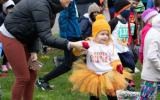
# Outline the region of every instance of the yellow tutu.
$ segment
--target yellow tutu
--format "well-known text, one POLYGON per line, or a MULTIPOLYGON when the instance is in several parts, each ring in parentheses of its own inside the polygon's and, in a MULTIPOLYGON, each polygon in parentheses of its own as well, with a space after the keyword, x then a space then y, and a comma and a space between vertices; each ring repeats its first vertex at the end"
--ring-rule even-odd
POLYGON ((116 90, 124 89, 126 88, 128 84, 123 75, 124 74, 121 74, 116 71, 114 71, 108 72, 102 75, 99 75, 92 71, 88 69, 87 68, 86 64, 85 64, 81 62, 82 63, 75 63, 76 67, 74 69, 73 67, 73 72, 69 79, 70 81, 73 85, 73 90, 77 90, 83 93, 88 93, 94 96, 96 96, 98 97, 102 95, 110 95, 115 96, 116 94, 116 90))

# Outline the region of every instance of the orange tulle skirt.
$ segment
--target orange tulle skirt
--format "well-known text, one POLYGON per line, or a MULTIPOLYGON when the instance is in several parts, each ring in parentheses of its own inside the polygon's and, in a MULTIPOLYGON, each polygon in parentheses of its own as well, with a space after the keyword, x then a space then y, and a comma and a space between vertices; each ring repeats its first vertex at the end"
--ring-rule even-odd
POLYGON ((75 67, 74 66, 73 71, 70 77, 69 76, 69 80, 73 85, 73 90, 77 90, 83 93, 87 93, 91 95, 99 97, 99 96, 104 95, 108 95, 115 96, 116 94, 116 90, 126 89, 126 88, 128 85, 128 83, 125 78, 127 77, 130 78, 129 73, 125 72, 125 75, 121 74, 116 71, 113 71, 107 72, 101 75, 99 75, 92 71, 88 69, 87 70, 86 64, 79 63, 77 63, 73 65, 77 67, 75 67))

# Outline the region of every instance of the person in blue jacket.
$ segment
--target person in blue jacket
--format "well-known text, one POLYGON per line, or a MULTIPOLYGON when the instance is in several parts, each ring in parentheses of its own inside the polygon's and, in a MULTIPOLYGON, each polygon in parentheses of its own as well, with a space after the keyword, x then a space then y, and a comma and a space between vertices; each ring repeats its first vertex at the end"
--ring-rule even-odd
POLYGON ((81 34, 82 39, 86 39, 87 37, 91 37, 92 29, 92 24, 95 20, 97 15, 100 14, 100 7, 95 3, 91 3, 93 4, 90 4, 88 8, 88 12, 83 15, 84 16, 80 18, 79 23, 81 30, 82 33, 81 34))
MULTIPOLYGON (((76 3, 77 0, 72 0, 74 1, 71 1, 70 5, 62 11, 60 12, 59 21, 60 35, 61 37, 66 39, 70 41, 77 41, 81 40, 81 32, 78 22, 78 14, 77 10, 76 3)), ((75 57, 71 51, 72 50, 65 50, 64 52, 64 56, 62 64, 59 65, 54 69, 50 72, 45 75, 41 78, 40 78, 36 81, 36 85, 43 90, 53 90, 53 88, 49 85, 49 81, 69 71, 70 69, 71 71, 72 63, 78 58, 76 57, 75 57)))

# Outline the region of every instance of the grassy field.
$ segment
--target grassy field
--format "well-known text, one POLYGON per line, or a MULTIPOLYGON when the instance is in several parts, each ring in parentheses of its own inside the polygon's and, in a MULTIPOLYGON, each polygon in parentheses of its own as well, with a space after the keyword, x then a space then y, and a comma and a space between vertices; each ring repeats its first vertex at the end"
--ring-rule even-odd
MULTIPOLYGON (((34 98, 33 100, 88 100, 90 96, 76 92, 73 92, 71 88, 71 85, 68 80, 68 76, 72 73, 70 72, 67 73, 55 79, 50 81, 51 86, 52 85, 54 84, 55 86, 55 90, 53 91, 43 91, 35 87, 34 98)), ((11 87, 14 80, 14 76, 12 72, 13 71, 9 71, 8 76, 7 78, 0 78, 0 83, 1 89, 3 92, 2 100, 10 100, 11 94, 11 87)), ((44 66, 38 73, 39 78, 41 76, 42 76, 54 68, 56 68, 55 67, 52 60, 54 56, 61 55, 63 54, 63 52, 59 50, 55 49, 53 51, 48 54, 48 56, 51 58, 47 59, 42 59, 41 56, 41 54, 39 58, 44 64, 44 66)), ((135 75, 136 85, 136 90, 139 91, 140 87, 140 73, 139 73, 135 75)), ((106 100, 106 97, 102 96, 101 99, 102 100, 106 100)), ((139 64, 137 64, 138 68, 141 68, 139 64)), ((160 100, 160 96, 156 99, 159 100, 160 100)))

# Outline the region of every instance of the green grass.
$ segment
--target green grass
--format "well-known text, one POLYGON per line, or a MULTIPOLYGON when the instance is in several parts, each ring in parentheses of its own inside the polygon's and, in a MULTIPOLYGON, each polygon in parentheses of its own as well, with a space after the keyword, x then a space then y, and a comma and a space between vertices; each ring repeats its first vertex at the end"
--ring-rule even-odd
MULTIPOLYGON (((53 91, 43 91, 35 87, 34 98, 33 100, 89 100, 89 96, 85 94, 82 94, 78 92, 73 92, 71 88, 72 87, 68 80, 68 78, 71 73, 72 72, 69 72, 65 74, 60 76, 55 79, 50 81, 51 86, 52 85, 54 84, 55 86, 55 90, 53 91)), ((6 78, 0 78, 0 83, 1 89, 3 92, 2 100, 10 100, 11 94, 11 87, 13 83, 14 79, 14 75, 11 70, 10 72, 9 70, 8 77, 6 78)), ((44 66, 38 73, 39 78, 41 76, 42 76, 53 69, 55 67, 52 61, 53 57, 58 55, 62 55, 63 53, 62 51, 55 49, 53 51, 48 54, 50 58, 48 59, 40 59, 44 64, 44 66)), ((135 75, 136 85, 136 90, 139 91, 140 87, 140 73, 139 73, 135 75)), ((106 97, 102 96, 101 99, 102 100, 106 100, 106 97)), ((139 64, 137 64, 138 68, 141 68, 139 64)), ((159 96, 157 100, 160 100, 160 96, 159 96)), ((38 57, 41 58, 41 57, 42 56, 38 57)))

